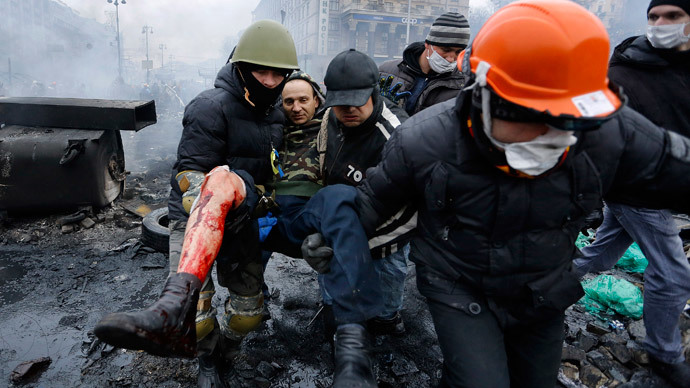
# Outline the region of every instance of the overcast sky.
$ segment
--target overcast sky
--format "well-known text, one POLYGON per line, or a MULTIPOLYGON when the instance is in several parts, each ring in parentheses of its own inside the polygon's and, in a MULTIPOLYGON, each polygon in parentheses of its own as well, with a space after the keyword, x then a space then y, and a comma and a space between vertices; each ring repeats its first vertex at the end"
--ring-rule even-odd
MULTIPOLYGON (((191 63, 204 59, 221 57, 229 55, 220 52, 224 39, 228 36, 232 37, 251 23, 252 11, 260 0, 127 0, 125 5, 119 5, 120 27, 124 44, 123 51, 126 55, 142 49, 142 26, 147 25, 153 26, 154 34, 149 36, 149 54, 157 63, 162 52, 158 49, 160 43, 165 43, 169 49, 164 53, 166 62, 169 55, 175 56, 176 60, 191 63)), ((92 18, 102 23, 107 20, 105 11, 114 11, 115 6, 105 0, 60 0, 85 17, 92 18)))

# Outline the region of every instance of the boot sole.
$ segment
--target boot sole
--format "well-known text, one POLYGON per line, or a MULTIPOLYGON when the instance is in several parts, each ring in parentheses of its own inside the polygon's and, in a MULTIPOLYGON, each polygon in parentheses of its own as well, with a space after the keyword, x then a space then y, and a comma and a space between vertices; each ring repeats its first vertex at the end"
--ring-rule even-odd
POLYGON ((175 340, 166 339, 168 344, 162 342, 159 337, 151 334, 139 329, 133 325, 118 321, 111 321, 106 316, 94 329, 94 334, 101 340, 115 347, 133 350, 143 350, 150 354, 163 357, 195 358, 197 351, 184 348, 176 347, 169 347, 175 340))

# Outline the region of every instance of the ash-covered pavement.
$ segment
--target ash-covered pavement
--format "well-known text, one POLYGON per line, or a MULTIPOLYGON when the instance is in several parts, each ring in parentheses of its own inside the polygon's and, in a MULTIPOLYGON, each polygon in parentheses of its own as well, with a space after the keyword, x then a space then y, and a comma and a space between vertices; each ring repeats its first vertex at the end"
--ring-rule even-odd
MULTIPOLYGON (((169 189, 169 176, 181 130, 179 113, 159 118, 159 123, 138 133, 123 133, 128 175, 126 192, 110 207, 95 210, 87 216, 96 223, 91 227, 78 224, 63 231, 58 222, 66 213, 47 216, 11 216, 0 223, 0 386, 53 387, 194 387, 196 383, 196 362, 192 360, 166 359, 139 352, 112 348, 99 342, 92 334, 93 326, 105 313, 143 308, 156 299, 168 273, 167 256, 141 245, 141 217, 131 212, 133 205, 146 204, 151 208, 164 207, 169 189), (16 383, 12 381, 12 373, 21 363, 38 360, 47 356, 51 363, 39 365, 16 383)), ((234 361, 234 370, 228 380, 231 387, 330 387, 333 366, 330 345, 325 339, 318 313, 320 300, 315 272, 302 261, 275 254, 270 262, 265 277, 272 296, 268 302, 272 318, 245 340, 241 354, 234 361)), ((562 369, 557 387, 668 387, 648 370, 641 346, 644 333, 642 322, 619 318, 626 327, 614 330, 576 306, 567 312, 562 369)), ((403 316, 408 331, 401 337, 377 337, 375 343, 375 370, 381 387, 432 387, 437 385, 441 372, 442 357, 423 298, 416 291, 413 266, 409 267, 403 316)), ((221 311, 226 294, 220 286, 213 303, 221 311)), ((690 338, 690 320, 682 318, 686 351, 690 338)), ((640 278, 613 270, 613 274, 640 284, 640 278)))

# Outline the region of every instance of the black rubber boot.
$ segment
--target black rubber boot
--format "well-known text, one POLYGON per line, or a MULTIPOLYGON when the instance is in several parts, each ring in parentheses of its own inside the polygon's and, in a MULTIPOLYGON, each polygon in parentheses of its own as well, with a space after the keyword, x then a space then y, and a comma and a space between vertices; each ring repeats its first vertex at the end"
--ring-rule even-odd
POLYGON ((337 328, 336 324, 332 305, 324 304, 323 309, 321 313, 321 318, 324 332, 325 340, 333 346, 335 333, 337 328))
POLYGON ((203 355, 198 358, 199 364, 198 387, 201 388, 229 388, 224 378, 227 367, 225 360, 222 360, 219 352, 215 351, 209 355, 203 355))
POLYGON ((147 309, 139 312, 115 313, 107 315, 96 325, 94 332, 99 339, 116 347, 137 350, 143 350, 154 355, 169 357, 194 357, 196 353, 196 335, 195 316, 201 283, 195 275, 184 273, 178 273, 169 277, 159 299, 147 309))
POLYGON ((368 388, 377 387, 376 379, 373 374, 373 368, 369 353, 370 343, 368 331, 361 326, 339 326, 335 335, 335 370, 333 384, 333 388, 368 388))
POLYGON ((220 358, 229 364, 241 351, 241 340, 236 340, 226 337, 223 334, 219 335, 219 340, 217 350, 219 352, 220 358))
POLYGON ((653 371, 673 386, 679 388, 687 388, 690 384, 690 365, 686 362, 671 364, 660 361, 650 356, 650 365, 653 371))
POLYGON ((390 335, 399 336, 405 333, 405 328, 403 319, 399 310, 393 317, 389 319, 385 319, 378 317, 373 318, 367 321, 367 326, 370 333, 377 336, 380 335, 390 335))

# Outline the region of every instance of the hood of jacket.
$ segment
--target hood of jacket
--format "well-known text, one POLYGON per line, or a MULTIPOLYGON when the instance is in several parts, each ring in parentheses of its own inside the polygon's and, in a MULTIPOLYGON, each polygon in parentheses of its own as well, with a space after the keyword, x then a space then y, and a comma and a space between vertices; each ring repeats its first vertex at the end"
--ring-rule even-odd
POLYGON ((242 100, 244 100, 243 96, 244 94, 243 85, 238 73, 235 67, 232 63, 229 63, 220 69, 214 82, 214 87, 223 89, 242 100))
POLYGON ((610 63, 611 67, 622 64, 625 64, 633 66, 650 68, 665 67, 669 65, 669 61, 660 55, 660 52, 666 50, 654 49, 645 36, 635 36, 626 39, 615 48, 610 63))
POLYGON ((400 64, 400 66, 406 67, 410 73, 414 76, 423 76, 426 74, 423 73, 419 64, 419 58, 422 53, 425 49, 424 42, 412 42, 403 52, 403 60, 400 64))

